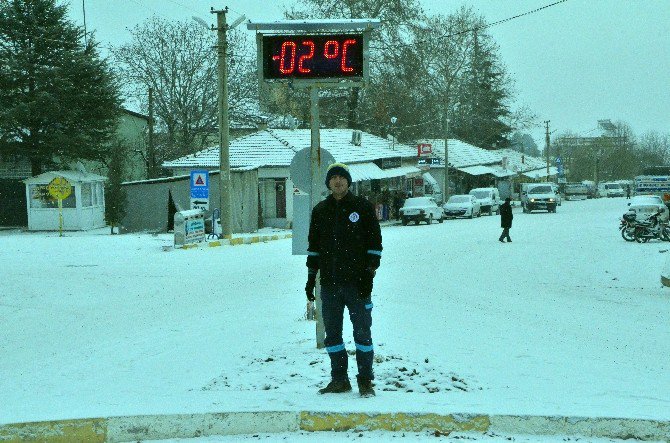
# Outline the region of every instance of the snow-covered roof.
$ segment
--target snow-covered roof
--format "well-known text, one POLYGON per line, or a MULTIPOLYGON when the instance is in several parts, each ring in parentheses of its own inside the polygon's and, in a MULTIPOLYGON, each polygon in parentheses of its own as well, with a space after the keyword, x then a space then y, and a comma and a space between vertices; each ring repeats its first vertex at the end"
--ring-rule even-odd
POLYGON ((506 169, 518 172, 531 171, 542 168, 546 168, 546 161, 540 158, 521 153, 512 149, 499 149, 492 152, 499 156, 501 162, 504 157, 507 157, 507 167, 506 169))
MULTIPOLYGON (((307 129, 266 129, 230 141, 229 149, 230 167, 289 166, 295 154, 302 149, 310 147, 311 141, 311 131, 307 129)), ((337 162, 349 163, 360 163, 383 158, 402 157, 416 157, 416 151, 411 147, 363 132, 360 145, 352 144, 352 129, 320 129, 320 135, 321 147, 331 153, 337 162)), ((219 147, 215 146, 162 164, 163 168, 219 167, 219 147)))
POLYGON ((43 184, 50 183, 55 177, 64 177, 69 183, 80 182, 89 182, 106 181, 108 177, 101 176, 93 173, 71 170, 64 171, 48 171, 36 176, 25 179, 23 182, 27 184, 43 184))
POLYGON ((536 170, 526 171, 521 174, 529 178, 536 179, 543 178, 549 176, 554 176, 558 174, 558 171, 556 167, 549 167, 549 174, 547 174, 547 170, 546 166, 536 170))
MULTIPOLYGON (((167 177, 163 177, 151 179, 138 180, 132 181, 123 182, 122 185, 129 185, 140 184, 153 183, 170 182, 182 180, 186 179, 190 179, 190 174, 183 174, 167 177)), ((257 169, 257 167, 238 167, 234 168, 231 168, 231 172, 245 172, 257 169)), ((219 174, 221 170, 209 170, 208 172, 210 176, 219 174)))
MULTIPOLYGON (((448 139, 448 161, 451 166, 459 168, 476 165, 483 165, 499 163, 501 158, 492 151, 486 150, 456 139, 448 139)), ((433 153, 439 157, 444 158, 444 139, 430 139, 418 141, 420 143, 428 143, 432 145, 433 153)))
POLYGON ((352 177, 352 181, 356 182, 377 179, 386 179, 395 177, 408 176, 414 174, 418 175, 422 172, 419 168, 412 166, 406 166, 386 169, 382 169, 374 163, 368 162, 363 163, 355 163, 349 164, 349 171, 352 177))
POLYGON ((500 166, 490 166, 491 172, 492 170, 491 174, 495 176, 500 178, 505 177, 516 175, 516 172, 508 169, 506 169, 500 166))
MULTIPOLYGON (((535 178, 546 177, 546 161, 540 158, 527 155, 511 149, 486 150, 455 139, 448 139, 448 159, 451 166, 471 175, 491 174, 497 177, 506 177, 525 172, 528 177, 535 178), (506 157, 506 167, 502 167, 502 162, 506 157)), ((432 145, 433 153, 438 156, 444 158, 444 139, 430 139, 419 141, 423 143, 428 143, 432 145)), ((550 167, 550 175, 556 175, 558 170, 554 167, 550 167)))
POLYGON ((471 166, 457 168, 461 171, 471 175, 493 174, 493 169, 486 166, 480 165, 475 165, 471 166))

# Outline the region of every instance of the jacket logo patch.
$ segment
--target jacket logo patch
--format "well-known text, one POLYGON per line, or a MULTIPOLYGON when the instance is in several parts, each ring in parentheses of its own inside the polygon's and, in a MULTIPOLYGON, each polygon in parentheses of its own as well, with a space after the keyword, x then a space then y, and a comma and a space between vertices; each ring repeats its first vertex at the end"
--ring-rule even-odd
POLYGON ((349 216, 349 220, 354 223, 358 221, 360 218, 359 214, 356 212, 352 212, 349 216))

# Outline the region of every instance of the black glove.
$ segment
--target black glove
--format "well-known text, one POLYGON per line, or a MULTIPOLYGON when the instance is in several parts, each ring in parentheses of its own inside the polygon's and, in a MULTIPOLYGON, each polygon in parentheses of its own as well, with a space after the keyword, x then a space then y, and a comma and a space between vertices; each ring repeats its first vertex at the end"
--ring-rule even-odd
POLYGON ((310 301, 315 301, 314 291, 316 283, 316 272, 313 273, 311 272, 308 273, 308 278, 305 289, 307 299, 310 301))
POLYGON ((373 280, 376 271, 373 269, 366 269, 361 277, 359 281, 359 297, 363 299, 367 299, 371 297, 373 286, 373 280))

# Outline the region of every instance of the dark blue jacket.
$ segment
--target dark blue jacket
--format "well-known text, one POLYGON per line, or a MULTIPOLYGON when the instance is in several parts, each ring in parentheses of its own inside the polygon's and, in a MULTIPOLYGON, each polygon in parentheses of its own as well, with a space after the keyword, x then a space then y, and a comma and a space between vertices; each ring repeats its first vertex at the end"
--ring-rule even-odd
POLYGON ((511 228, 512 226, 513 215, 512 210, 510 203, 506 202, 501 205, 500 204, 501 227, 504 228, 511 228))
POLYGON ((312 273, 320 270, 321 284, 326 285, 348 282, 352 283, 357 282, 369 273, 368 269, 376 269, 379 265, 382 248, 382 240, 380 226, 372 204, 365 199, 348 192, 339 202, 331 195, 315 206, 312 212, 308 241, 309 240, 307 266, 312 273))

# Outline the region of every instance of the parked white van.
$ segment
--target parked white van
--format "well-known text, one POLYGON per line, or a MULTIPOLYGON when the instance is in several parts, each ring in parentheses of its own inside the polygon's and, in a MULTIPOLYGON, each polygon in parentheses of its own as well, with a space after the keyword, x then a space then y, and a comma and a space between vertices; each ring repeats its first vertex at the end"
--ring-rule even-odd
POLYGON ((622 197, 626 194, 620 183, 612 182, 608 182, 606 183, 599 183, 597 192, 599 197, 622 197))
POLYGON ((486 213, 489 215, 495 214, 499 214, 499 210, 501 201, 498 189, 490 187, 492 188, 476 188, 471 190, 469 194, 473 196, 477 199, 480 204, 481 208, 481 213, 486 213))

